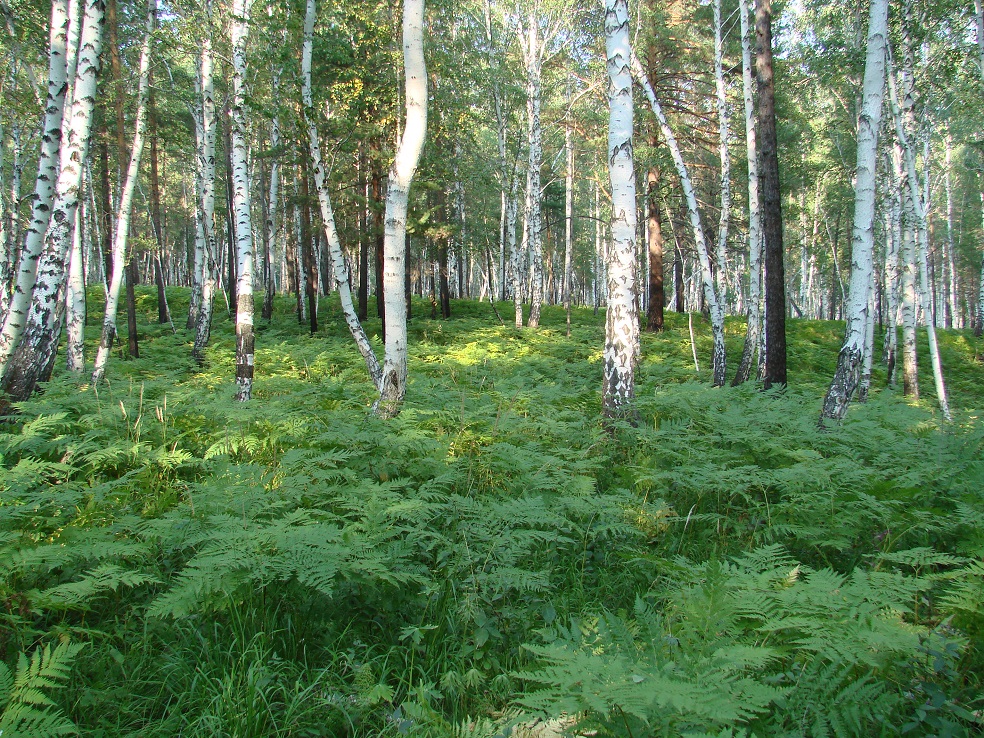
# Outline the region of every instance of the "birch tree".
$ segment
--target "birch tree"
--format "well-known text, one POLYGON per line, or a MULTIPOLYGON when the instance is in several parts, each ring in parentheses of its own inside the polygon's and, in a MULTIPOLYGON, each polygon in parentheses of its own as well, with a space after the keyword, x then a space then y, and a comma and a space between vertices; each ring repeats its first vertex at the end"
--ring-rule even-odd
POLYGON ((542 234, 541 170, 543 156, 541 115, 542 95, 542 72, 546 48, 545 41, 553 36, 557 22, 544 34, 541 28, 541 0, 533 0, 527 15, 517 12, 518 35, 526 76, 527 141, 528 147, 524 233, 524 243, 529 260, 531 276, 530 312, 527 323, 530 328, 538 328, 544 293, 544 272, 542 234))
POLYGON ((719 129, 719 152, 721 165, 720 178, 720 200, 721 204, 716 252, 716 285, 718 298, 722 303, 726 303, 727 287, 727 247, 731 209, 730 160, 729 138, 730 132, 723 64, 723 49, 721 7, 721 0, 714 0, 713 10, 715 38, 714 43, 714 62, 716 97, 719 129))
MULTIPOLYGON (((984 2, 980 0, 975 0, 975 13, 976 37, 978 52, 978 63, 982 82, 984 82, 984 2)), ((982 254, 976 315, 974 327, 974 335, 979 338, 984 334, 984 249, 982 254)), ((984 193, 982 193, 982 214, 984 214, 984 193)))
POLYGON ((750 375, 754 354, 759 344, 762 320, 761 309, 761 255, 762 239, 756 135, 756 124, 753 97, 749 9, 746 0, 739 0, 739 10, 742 56, 742 87, 746 144, 748 212, 749 222, 748 240, 749 256, 749 296, 745 342, 733 385, 737 386, 747 381, 750 375))
POLYGON ((925 197, 921 192, 915 164, 916 158, 912 137, 915 129, 915 90, 911 48, 907 35, 911 21, 911 9, 907 3, 906 9, 903 69, 903 95, 900 103, 895 76, 890 70, 890 96, 896 132, 902 151, 902 160, 908 185, 907 197, 903 199, 904 207, 910 209, 917 237, 915 251, 919 290, 927 336, 935 387, 942 414, 947 421, 952 419, 949 406, 932 311, 932 298, 928 270, 929 236, 925 197))
POLYGON ((199 363, 203 360, 203 352, 209 338, 214 298, 218 275, 217 262, 218 258, 214 219, 216 122, 213 73, 214 65, 211 36, 212 0, 205 0, 204 11, 207 29, 203 37, 197 73, 197 99, 193 107, 196 135, 196 183, 197 187, 196 228, 196 252, 202 252, 200 265, 196 259, 196 271, 201 270, 201 294, 198 312, 195 316, 195 337, 192 355, 199 363))
POLYGON ((365 362, 370 376, 377 390, 381 389, 382 370, 357 314, 352 298, 348 271, 337 230, 332 206, 327 186, 315 116, 311 82, 311 68, 316 7, 316 0, 307 0, 302 55, 302 74, 303 84, 302 93, 304 122, 307 126, 309 149, 325 235, 329 249, 333 272, 344 316, 357 347, 365 362))
POLYGON ((640 333, 636 299, 637 293, 635 270, 636 211, 633 148, 633 105, 628 0, 605 0, 605 19, 606 57, 608 83, 609 117, 607 157, 612 194, 611 245, 606 263, 608 294, 605 341, 603 356, 603 414, 610 419, 634 420, 634 371, 640 351, 640 333))
POLYGON ((0 376, 5 373, 7 363, 19 342, 24 330, 38 271, 38 267, 51 217, 59 173, 59 155, 64 134, 63 125, 67 87, 67 65, 69 22, 69 0, 52 0, 49 35, 49 67, 44 119, 41 128, 41 147, 30 220, 25 232, 24 243, 13 289, 4 313, 0 335, 0 376))
POLYGON ((724 309, 714 284, 708 247, 705 237, 697 202, 697 196, 679 145, 645 72, 637 57, 633 53, 631 61, 632 74, 641 85, 659 124, 664 139, 669 149, 681 182, 699 259, 703 292, 710 311, 713 346, 712 362, 713 386, 723 386, 726 380, 726 350, 724 340, 724 309))
POLYGON ((389 176, 385 210, 384 262, 385 350, 379 397, 375 405, 376 412, 383 417, 393 417, 399 413, 405 396, 407 375, 407 334, 405 289, 406 267, 406 226, 409 190, 420 159, 427 132, 427 81, 423 47, 424 0, 404 0, 403 15, 403 55, 404 61, 406 118, 402 136, 389 176))
POLYGON ((234 0, 230 31, 232 48, 233 80, 231 111, 231 151, 237 270, 236 295, 236 400, 245 402, 251 399, 254 370, 254 353, 253 248, 246 112, 246 51, 249 17, 252 0, 234 0))
POLYGON ((89 148, 92 112, 94 107, 100 62, 104 16, 104 0, 86 0, 72 91, 72 104, 69 118, 67 144, 60 148, 54 202, 50 222, 44 237, 44 249, 37 267, 37 274, 21 339, 15 351, 1 365, 3 372, 2 387, 15 402, 31 396, 39 381, 46 381, 50 377, 61 332, 65 306, 63 288, 76 211, 79 204, 83 167, 89 148))
POLYGON ((116 337, 116 320, 127 252, 127 246, 133 200, 139 178, 142 155, 147 129, 147 109, 150 74, 151 45, 156 16, 156 0, 148 0, 145 33, 141 48, 134 136, 130 152, 130 160, 123 185, 118 206, 114 232, 112 277, 107 291, 105 312, 100 343, 96 354, 92 376, 92 384, 98 384, 104 377, 109 356, 116 337))
POLYGON ((885 84, 885 59, 888 29, 888 0, 873 0, 870 9, 861 111, 857 128, 857 164, 855 178, 855 199, 852 238, 852 267, 846 317, 845 341, 839 354, 837 368, 825 397, 820 420, 821 426, 825 419, 842 419, 860 379, 865 358, 870 359, 869 325, 873 327, 872 301, 875 202, 878 143, 885 84))

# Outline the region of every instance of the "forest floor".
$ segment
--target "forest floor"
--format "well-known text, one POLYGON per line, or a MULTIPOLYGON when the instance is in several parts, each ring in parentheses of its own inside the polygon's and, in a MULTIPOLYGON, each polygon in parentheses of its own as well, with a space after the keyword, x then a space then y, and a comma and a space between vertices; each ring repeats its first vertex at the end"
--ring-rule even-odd
MULTIPOLYGON (((687 317, 668 312, 665 333, 644 335, 636 388, 640 422, 605 434, 600 417, 603 314, 575 308, 570 339, 561 309, 548 307, 536 332, 500 325, 488 304, 454 301, 452 320, 433 320, 427 303, 414 302, 407 403, 397 419, 380 421, 368 411, 375 395, 333 298, 322 299, 319 333, 311 335, 283 300, 270 325, 258 323, 255 394, 247 405, 233 402, 234 340, 226 315, 217 321, 203 367, 190 360, 191 333, 156 324, 156 298, 139 291, 141 359, 111 358, 105 384, 95 389, 62 373, 0 426, 0 730, 6 735, 52 735, 73 725, 85 736, 504 736, 538 717, 598 735, 969 736, 984 732, 984 343, 965 330, 939 332, 955 421, 941 423, 927 364, 918 403, 887 387, 884 367, 876 366, 871 397, 834 428, 817 430, 821 400, 835 366, 843 323, 791 320, 788 328, 790 387, 766 393, 757 386, 710 388, 710 328, 694 315, 700 371, 694 368, 687 317)), ((728 356, 739 356, 745 323, 728 319, 728 356)), ((176 324, 183 325, 187 291, 169 290, 176 324)), ((378 319, 365 323, 380 353, 378 319)), ((91 294, 90 315, 100 316, 99 294, 91 294)))

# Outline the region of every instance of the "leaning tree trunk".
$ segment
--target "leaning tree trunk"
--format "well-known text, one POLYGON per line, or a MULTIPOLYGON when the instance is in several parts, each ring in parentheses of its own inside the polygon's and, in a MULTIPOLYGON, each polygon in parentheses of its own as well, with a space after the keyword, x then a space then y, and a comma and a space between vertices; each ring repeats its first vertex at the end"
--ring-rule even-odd
POLYGON ((154 30, 156 14, 156 0, 149 0, 145 34, 141 50, 135 128, 130 160, 121 194, 117 212, 113 250, 113 265, 112 276, 107 294, 101 338, 93 367, 92 382, 96 386, 104 377, 107 363, 116 335, 116 320, 125 264, 127 257, 127 245, 133 201, 138 182, 143 148, 147 130, 147 110, 150 70, 151 41, 154 30))
POLYGON ((855 178, 855 198, 852 240, 852 267, 846 317, 845 341, 838 357, 837 367, 824 401, 820 419, 821 426, 825 419, 841 420, 858 385, 866 358, 864 351, 870 323, 873 327, 874 316, 871 311, 873 278, 874 228, 876 189, 877 150, 884 94, 886 46, 888 39, 888 0, 873 0, 870 9, 861 112, 857 130, 857 163, 855 178))
POLYGON ((357 347, 365 362, 371 379, 376 389, 380 389, 382 370, 357 314, 352 298, 348 271, 335 223, 334 215, 325 179, 325 171, 322 159, 319 137, 315 120, 311 82, 311 66, 316 8, 316 0, 307 0, 302 61, 303 91, 302 89, 304 119, 307 126, 311 159, 313 164, 315 185, 318 196, 325 235, 331 258, 333 273, 338 290, 344 317, 357 347))
POLYGON ((52 0, 49 42, 49 73, 45 114, 41 131, 41 148, 30 221, 25 233, 25 239, 16 278, 0 329, 0 376, 5 375, 7 363, 17 347, 23 333, 37 277, 39 263, 51 217, 59 174, 59 158, 63 132, 67 78, 66 58, 68 41, 69 13, 69 0, 52 0))
POLYGON ((608 308, 606 314, 606 331, 603 355, 603 414, 607 419, 635 421, 634 372, 640 351, 640 344, 635 266, 636 214, 634 168, 632 144, 633 123, 632 75, 630 69, 631 50, 629 39, 630 14, 627 0, 606 0, 605 19, 609 109, 608 152, 609 173, 612 190, 612 242, 607 261, 608 308))
POLYGON ((700 263, 704 295, 710 312, 713 343, 713 386, 723 386, 726 380, 726 352, 724 340, 724 313, 720 298, 717 294, 713 280, 709 253, 698 208, 696 194, 679 146, 675 136, 670 128, 661 106, 639 60, 633 54, 631 62, 631 69, 637 80, 642 86, 652 109, 659 123, 662 134, 669 148, 680 178, 685 197, 700 263))
POLYGON ((407 302, 405 298, 406 268, 406 225, 409 190, 420 159, 427 132, 427 81, 423 47, 424 0, 404 0, 403 17, 403 49, 405 76, 406 122, 394 162, 390 170, 386 201, 384 257, 384 288, 386 333, 384 362, 380 384, 380 396, 375 404, 376 412, 383 417, 393 417, 399 413, 405 396, 407 375, 407 302))
POLYGON ((231 124, 233 199, 235 222, 237 274, 236 291, 236 400, 244 402, 250 400, 254 375, 254 355, 253 248, 246 116, 246 48, 251 0, 234 0, 231 33, 233 69, 233 98, 231 106, 231 124))
POLYGON ((756 0, 756 67, 759 97, 759 113, 757 141, 760 159, 760 190, 762 205, 762 223, 764 240, 766 324, 766 362, 764 384, 766 390, 774 384, 787 385, 785 318, 785 281, 780 184, 779 176, 772 49, 772 0, 756 0))
POLYGON ((761 216, 759 202, 759 184, 755 113, 753 104, 751 50, 751 44, 749 36, 748 8, 746 0, 739 0, 739 11, 741 34, 743 81, 743 102, 745 123, 749 222, 748 240, 749 244, 749 296, 745 342, 738 368, 732 386, 737 386, 748 380, 755 352, 759 344, 762 318, 761 309, 761 293, 762 271, 761 255, 762 241, 761 216))
POLYGON ((72 86, 73 100, 67 135, 67 144, 60 149, 60 168, 55 189, 56 195, 33 290, 20 343, 6 362, 0 361, 3 372, 2 387, 13 401, 28 399, 40 381, 47 381, 50 377, 61 332, 65 306, 65 275, 76 211, 79 203, 83 166, 89 149, 92 113, 95 101, 104 16, 104 3, 100 0, 87 0, 82 25, 75 79, 72 86))

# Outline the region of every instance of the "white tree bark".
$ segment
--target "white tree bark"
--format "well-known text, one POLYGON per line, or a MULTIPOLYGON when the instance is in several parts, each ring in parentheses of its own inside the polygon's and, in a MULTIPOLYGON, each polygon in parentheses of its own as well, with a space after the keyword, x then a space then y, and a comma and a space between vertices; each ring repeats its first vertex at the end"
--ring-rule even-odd
POLYGON ((900 107, 894 79, 890 80, 890 88, 893 116, 895 120, 897 135, 902 147, 903 159, 910 192, 909 201, 913 209, 917 241, 916 255, 919 278, 919 289, 928 341, 930 358, 938 401, 945 420, 952 421, 932 312, 932 302, 928 271, 929 238, 927 217, 924 196, 920 191, 915 162, 916 157, 910 133, 915 128, 914 97, 914 85, 911 70, 906 69, 904 103, 900 107))
POLYGON ((525 21, 521 14, 517 14, 519 25, 519 38, 526 74, 528 151, 526 189, 526 207, 524 231, 530 266, 530 312, 527 323, 530 328, 538 328, 544 293, 543 275, 542 218, 541 187, 542 145, 541 107, 542 101, 542 68, 544 56, 544 39, 540 34, 540 0, 534 0, 525 21))
POLYGON ((911 203, 911 192, 908 187, 901 146, 896 140, 892 150, 893 160, 894 186, 899 192, 900 212, 900 246, 902 302, 902 339, 903 395, 919 398, 918 373, 918 363, 916 339, 916 327, 918 320, 918 306, 915 283, 916 251, 913 230, 914 209, 911 203))
POLYGON ((407 332, 405 290, 406 260, 406 224, 409 190, 420 159, 427 132, 427 79, 423 48, 424 0, 404 0, 403 17, 403 51, 405 78, 406 121, 399 147, 389 174, 385 211, 384 262, 385 336, 385 355, 380 386, 380 396, 374 406, 381 417, 393 417, 399 413, 405 396, 407 375, 407 332))
POLYGON ((246 51, 249 17, 252 0, 234 0, 230 28, 233 68, 233 98, 231 106, 232 176, 237 248, 236 367, 237 400, 243 402, 251 400, 254 371, 254 310, 253 287, 254 279, 250 181, 246 113, 246 51))
MULTIPOLYGON (((209 339, 214 298, 218 277, 218 258, 214 219, 215 179, 216 116, 214 96, 214 62, 210 32, 203 35, 198 74, 201 100, 196 100, 196 132, 200 121, 200 137, 197 141, 197 184, 198 212, 200 229, 196 229, 196 252, 200 245, 202 250, 201 275, 201 295, 199 309, 195 317, 195 338, 192 355, 199 363, 204 359, 203 353, 209 339)), ((212 4, 211 0, 205 0, 205 14, 210 26, 212 4)))
POLYGON ((634 371, 640 351, 640 329, 638 316, 635 260, 636 246, 636 213, 633 147, 633 110, 631 60, 629 33, 630 18, 628 0, 605 0, 605 27, 608 81, 609 121, 607 158, 612 192, 612 244, 607 261, 608 307, 606 314, 606 334, 603 355, 603 412, 606 418, 634 420, 634 371))
MULTIPOLYGON (((975 0, 975 15, 980 73, 984 82, 984 2, 980 0, 975 0)), ((977 313, 974 328, 975 335, 980 338, 984 332, 984 250, 982 250, 982 256, 979 285, 977 313)), ((982 193, 982 205, 984 203, 984 193, 982 193)), ((984 205, 981 206, 984 212, 984 205)))
MULTIPOLYGON (((314 110, 311 83, 311 67, 316 9, 316 0, 307 0, 302 57, 303 99, 303 113, 308 132, 309 147, 326 240, 329 248, 335 282, 337 286, 344 317, 357 347, 365 362, 371 379, 377 391, 381 389, 382 369, 357 314, 352 298, 348 272, 336 226, 333 211, 327 186, 314 110)), ((404 230, 406 216, 404 211, 404 230)))
MULTIPOLYGON (((901 214, 898 196, 894 188, 890 188, 889 205, 884 217, 886 242, 885 273, 884 285, 887 307, 885 335, 883 346, 883 357, 887 366, 888 386, 895 387, 898 350, 898 340, 897 319, 899 308, 897 293, 899 252, 901 237, 901 214)), ((891 167, 890 156, 887 164, 891 167)))
POLYGON ((755 114, 753 100, 751 49, 749 11, 746 0, 739 0, 739 9, 742 55, 742 81, 748 179, 747 183, 749 216, 749 296, 746 333, 742 356, 733 384, 737 386, 748 380, 755 351, 758 347, 762 321, 762 297, 761 293, 762 277, 762 232, 759 193, 755 114))
POLYGON ((563 280, 562 287, 562 296, 566 319, 567 331, 567 337, 571 335, 571 286, 573 251, 573 217, 574 171, 575 157, 572 139, 572 129, 569 121, 565 128, 565 157, 566 161, 565 174, 565 228, 563 280))
POLYGON ((719 149, 721 165, 720 181, 721 195, 721 208, 716 249, 716 284, 718 296, 723 308, 727 295, 727 246, 731 206, 730 167, 731 163, 728 139, 730 134, 726 92, 723 67, 723 50, 721 8, 721 0, 714 0, 715 52, 715 72, 717 108, 719 127, 719 149))
MULTIPOLYGON (((44 249, 37 266, 35 282, 20 342, 12 353, 0 348, 0 368, 3 372, 3 386, 13 400, 26 399, 34 390, 38 381, 47 381, 52 370, 64 314, 64 294, 66 264, 71 246, 72 230, 79 201, 84 162, 87 156, 100 61, 104 12, 103 0, 86 0, 73 91, 73 103, 67 125, 68 131, 67 143, 59 149, 54 204, 44 240, 44 249)), ((33 220, 27 240, 31 239, 30 233, 38 226, 38 220, 33 220)), ((21 296, 15 292, 14 299, 19 300, 21 296)), ((63 78, 60 88, 64 88, 66 83, 63 78)))
POLYGON ((84 347, 84 334, 86 311, 85 281, 82 244, 83 221, 82 223, 83 208, 81 205, 76 211, 76 220, 73 233, 68 282, 66 327, 67 339, 67 369, 71 372, 81 375, 85 368, 84 347))
POLYGON ((149 89, 151 45, 156 15, 156 0, 148 0, 146 29, 141 49, 134 137, 131 149, 131 156, 120 197, 117 211, 113 245, 113 269, 107 296, 101 338, 94 363, 92 382, 96 386, 103 379, 111 350, 116 337, 116 321, 120 293, 123 281, 130 221, 134 196, 139 178, 140 166, 147 127, 147 104, 149 89))
POLYGON ((0 330, 0 375, 4 374, 7 363, 18 344, 24 329, 37 276, 39 263, 51 217, 59 174, 59 157, 63 136, 63 121, 67 88, 67 75, 66 60, 69 24, 69 0, 52 0, 49 39, 49 75, 44 119, 42 125, 40 159, 33 198, 31 219, 25 233, 25 241, 9 303, 4 312, 3 324, 0 330))
POLYGON ((944 279, 944 287, 945 299, 944 310, 945 314, 944 323, 945 328, 959 327, 960 318, 958 303, 958 291, 954 252, 954 210, 953 195, 951 183, 952 157, 952 135, 948 127, 945 139, 945 161, 944 184, 946 203, 946 233, 944 261, 945 274, 944 279))
POLYGON ((713 385, 722 387, 726 379, 726 352, 724 340, 724 311, 713 281, 709 252, 704 234, 694 188, 679 146, 663 112, 660 104, 639 60, 633 54, 632 63, 632 72, 643 88, 652 109, 658 121, 661 131, 669 149, 680 178, 688 208, 691 225, 694 235, 701 272, 704 295, 710 311, 713 343, 713 385))
POLYGON ((870 7, 865 68, 862 95, 862 107, 857 126, 857 162, 855 178, 855 199, 852 235, 852 265, 849 294, 846 309, 846 325, 845 340, 839 355, 837 368, 825 398, 820 423, 825 419, 842 419, 861 378, 869 324, 873 322, 871 295, 873 282, 874 227, 878 139, 884 95, 886 53, 888 37, 888 0, 873 0, 870 7))

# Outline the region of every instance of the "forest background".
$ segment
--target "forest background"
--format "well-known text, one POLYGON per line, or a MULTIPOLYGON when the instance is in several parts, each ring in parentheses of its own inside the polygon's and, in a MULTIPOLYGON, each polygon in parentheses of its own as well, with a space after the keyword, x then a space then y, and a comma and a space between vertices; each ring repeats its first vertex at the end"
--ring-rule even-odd
MULTIPOLYGON (((75 187, 74 244, 53 291, 67 316, 69 362, 39 396, 15 391, 2 449, 0 728, 16 734, 175 735, 503 734, 532 714, 570 715, 607 734, 869 734, 970 735, 981 728, 980 635, 983 599, 979 324, 981 319, 980 8, 944 3, 892 5, 890 37, 906 96, 885 104, 868 320, 886 365, 868 365, 869 401, 826 433, 815 427, 850 307, 858 138, 869 6, 809 2, 776 8, 776 103, 790 377, 777 389, 712 387, 760 314, 742 130, 742 68, 743 6, 683 3, 634 5, 630 33, 669 128, 660 127, 637 92, 634 150, 640 218, 630 259, 647 328, 634 363, 632 416, 602 423, 600 382, 614 240, 603 8, 585 3, 432 2, 426 8, 427 141, 410 194, 406 230, 409 369, 406 406, 388 421, 369 413, 381 387, 368 356, 384 347, 384 212, 388 170, 407 125, 399 10, 387 3, 282 5, 77 3, 67 9, 105 10, 101 69, 92 73, 91 136, 75 187), (898 326, 905 322, 909 275, 913 356, 936 352, 950 386, 928 403, 917 398, 929 367, 901 365, 903 398, 894 389, 898 326), (918 223, 900 213, 906 176, 891 158, 908 132, 919 145, 916 160, 926 273, 916 297, 918 223), (243 272, 260 307, 255 352, 243 360, 243 272), (666 130, 674 133, 703 225, 695 228, 666 130), (127 290, 128 344, 116 346, 113 284, 127 290), (212 120, 213 217, 201 197, 212 120), (913 117, 893 142, 893 103, 913 117), (215 54, 210 117, 203 50, 215 54)), ((1 154, 6 335, 38 200, 25 185, 43 170, 46 136, 39 135, 50 6, 6 1, 1 154)))

